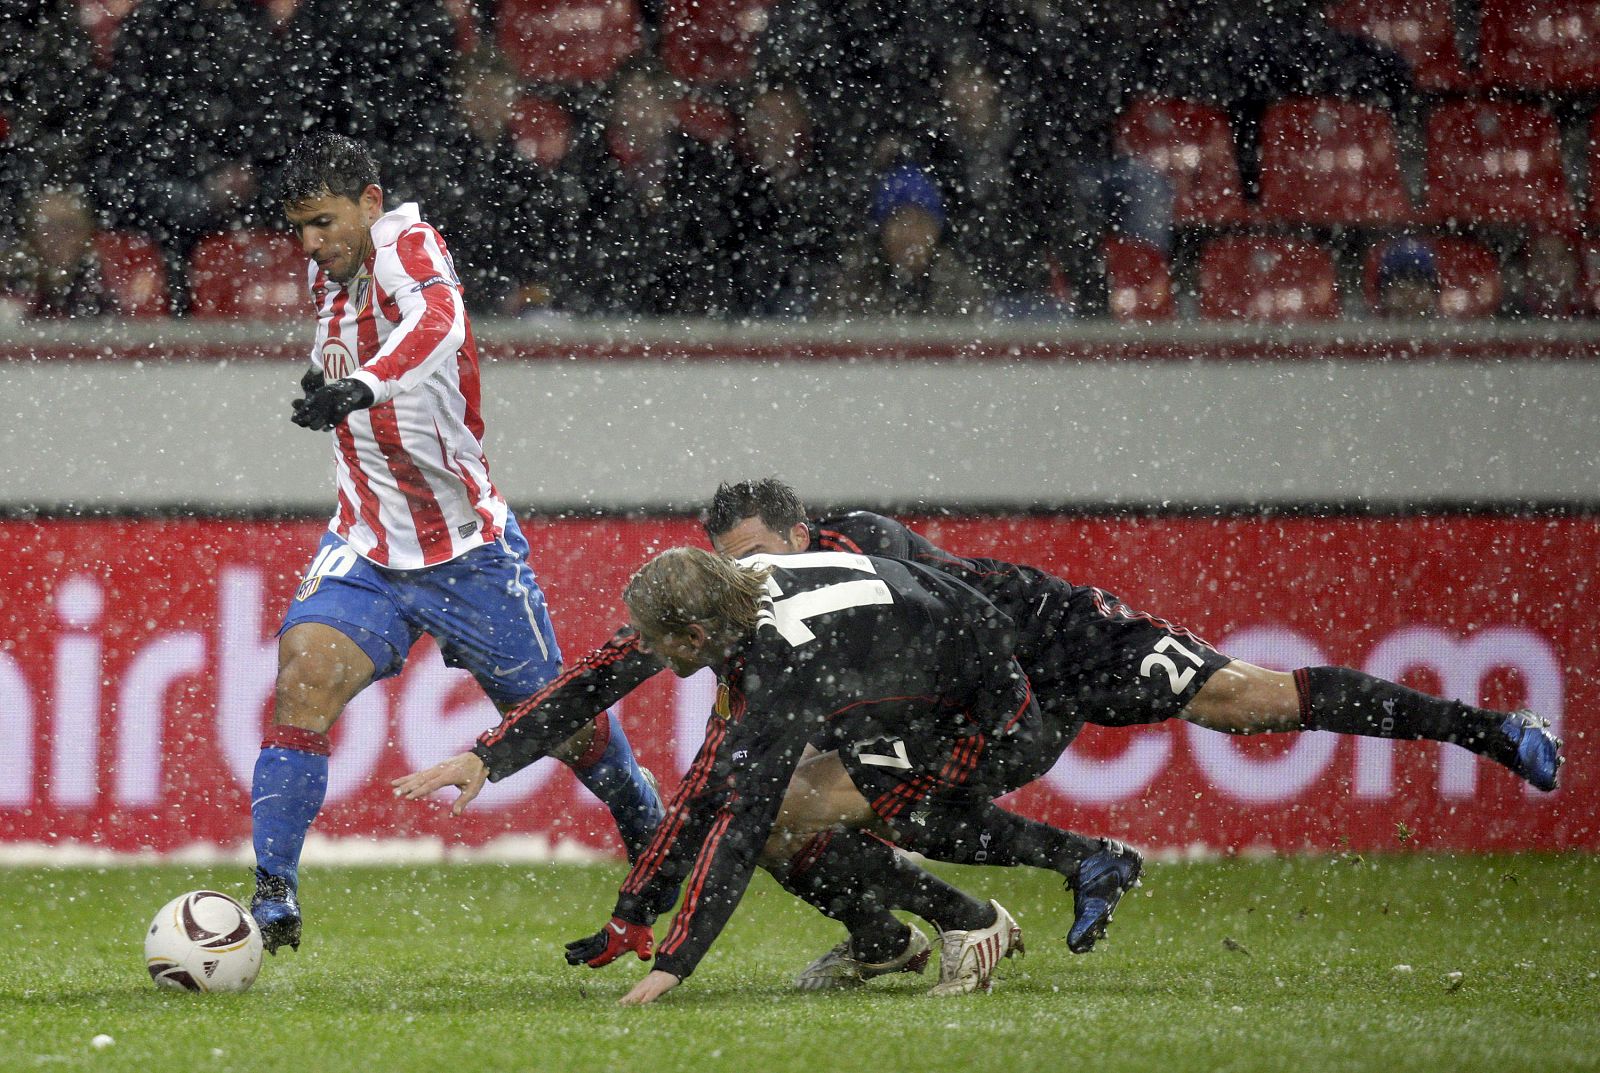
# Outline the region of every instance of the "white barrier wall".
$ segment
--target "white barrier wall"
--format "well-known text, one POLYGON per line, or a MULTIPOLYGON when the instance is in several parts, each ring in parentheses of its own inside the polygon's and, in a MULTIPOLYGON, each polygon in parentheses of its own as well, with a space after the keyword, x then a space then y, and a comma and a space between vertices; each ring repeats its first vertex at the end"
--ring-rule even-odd
MULTIPOLYGON (((695 507, 717 480, 780 472, 816 502, 1017 506, 1469 502, 1595 502, 1599 488, 1600 332, 1586 326, 1442 328, 1423 334, 1349 325, 1273 331, 1207 326, 1138 330, 1099 326, 952 336, 946 328, 549 328, 480 324, 490 457, 498 486, 519 509, 695 507)), ((0 341, 0 506, 318 510, 331 502, 327 440, 289 424, 308 325, 258 326, 11 329, 0 341)))

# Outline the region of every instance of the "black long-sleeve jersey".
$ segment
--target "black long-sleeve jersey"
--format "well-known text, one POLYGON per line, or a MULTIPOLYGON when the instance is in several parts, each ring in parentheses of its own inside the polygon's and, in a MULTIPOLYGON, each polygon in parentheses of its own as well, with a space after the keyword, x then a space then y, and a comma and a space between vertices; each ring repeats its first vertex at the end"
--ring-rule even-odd
MULTIPOLYGON (((1059 706, 1065 691, 1054 687, 1061 664, 1076 658, 1063 651, 1063 622, 1074 592, 1088 592, 1040 570, 994 560, 962 557, 945 551, 901 523, 881 515, 858 511, 809 523, 812 551, 845 551, 912 560, 946 573, 977 589, 1012 620, 1017 630, 1017 655, 1044 707, 1059 706)), ((509 711, 500 724, 480 737, 474 750, 486 765, 490 779, 496 782, 544 756, 664 667, 655 657, 640 651, 634 631, 624 627, 602 646, 576 662, 533 697, 509 711)))
POLYGON ((624 919, 650 923, 684 884, 684 901, 657 953, 656 967, 684 978, 692 972, 741 899, 805 745, 845 749, 881 738, 903 743, 899 754, 878 759, 904 768, 908 779, 929 771, 929 757, 949 757, 961 742, 978 738, 1006 740, 1033 705, 1026 677, 1012 658, 1013 630, 1010 620, 974 589, 937 571, 895 559, 832 552, 750 557, 742 561, 771 571, 755 632, 718 666, 719 700, 700 753, 670 802, 657 834, 625 880, 615 911, 624 919))

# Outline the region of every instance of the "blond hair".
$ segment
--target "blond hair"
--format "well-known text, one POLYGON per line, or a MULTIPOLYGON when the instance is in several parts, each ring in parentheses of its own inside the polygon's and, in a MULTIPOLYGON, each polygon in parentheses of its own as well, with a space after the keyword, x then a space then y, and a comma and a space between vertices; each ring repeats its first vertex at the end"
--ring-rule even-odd
POLYGON ((635 620, 653 632, 678 633, 692 625, 701 625, 713 640, 726 645, 754 631, 770 569, 746 566, 728 558, 693 547, 675 547, 662 552, 638 570, 623 589, 623 598, 635 620))

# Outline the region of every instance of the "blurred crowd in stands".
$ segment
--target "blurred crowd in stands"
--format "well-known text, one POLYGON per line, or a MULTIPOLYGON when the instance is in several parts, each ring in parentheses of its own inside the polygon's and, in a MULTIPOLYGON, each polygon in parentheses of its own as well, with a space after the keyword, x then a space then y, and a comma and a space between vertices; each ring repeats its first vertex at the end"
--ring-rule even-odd
POLYGON ((1600 6, 1586 0, 972 0, 0 0, 0 319, 117 316, 252 317, 305 314, 304 263, 271 195, 274 165, 299 130, 328 125, 370 143, 391 204, 413 199, 445 236, 476 312, 504 316, 780 318, 889 317, 1300 320, 1596 316, 1600 294, 1600 6))

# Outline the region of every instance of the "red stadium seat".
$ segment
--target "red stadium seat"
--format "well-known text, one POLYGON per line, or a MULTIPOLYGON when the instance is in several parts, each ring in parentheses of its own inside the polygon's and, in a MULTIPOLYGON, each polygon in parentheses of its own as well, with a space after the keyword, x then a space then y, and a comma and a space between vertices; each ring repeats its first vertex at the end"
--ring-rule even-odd
MULTIPOLYGON (((1502 304, 1503 280, 1498 257, 1490 250, 1474 240, 1450 237, 1434 237, 1418 240, 1432 252, 1440 286, 1438 313, 1447 319, 1474 319, 1493 316, 1502 304)), ((1363 275, 1363 291, 1370 310, 1377 313, 1377 286, 1379 267, 1385 244, 1376 242, 1367 253, 1363 275)))
POLYGON ((613 75, 624 60, 640 49, 642 41, 637 0, 504 0, 496 16, 496 40, 523 81, 543 83, 590 83, 604 81, 613 75))
POLYGON ((1391 224, 1411 218, 1411 207, 1401 178, 1393 122, 1386 111, 1359 103, 1329 99, 1300 99, 1280 102, 1269 107, 1263 119, 1260 209, 1265 218, 1320 224, 1391 224))
POLYGON ((1214 239, 1202 251, 1199 269, 1200 311, 1206 319, 1281 322, 1334 319, 1341 313, 1332 254, 1319 244, 1298 239, 1233 236, 1214 239))
POLYGON ((115 49, 122 22, 137 7, 139 0, 78 0, 79 19, 92 40, 96 62, 100 67, 109 67, 114 57, 115 49))
POLYGON ((1396 50, 1411 64, 1416 85, 1426 90, 1459 90, 1471 87, 1473 80, 1463 68, 1457 43, 1452 0, 1342 0, 1329 13, 1329 22, 1336 28, 1371 38, 1396 50))
POLYGON ((558 103, 531 95, 525 95, 515 103, 510 124, 510 133, 518 153, 542 167, 553 168, 559 165, 570 149, 572 138, 572 120, 566 110, 558 103))
POLYGON ((190 257, 191 315, 197 318, 277 319, 310 315, 311 305, 306 289, 308 260, 296 240, 286 233, 266 230, 242 230, 206 236, 197 244, 190 257))
POLYGON ((166 265, 159 247, 144 235, 131 232, 101 232, 95 235, 94 244, 101 267, 103 283, 115 297, 121 315, 138 318, 166 316, 169 311, 168 279, 166 265))
POLYGON ((697 84, 738 82, 748 77, 752 70, 756 42, 766 28, 769 8, 775 0, 666 0, 662 16, 660 55, 667 72, 687 82, 697 84))
POLYGON ((1588 185, 1588 208, 1591 219, 1600 222, 1600 109, 1596 109, 1590 121, 1587 159, 1588 185))
POLYGON ((1119 153, 1141 160, 1165 176, 1174 188, 1174 222, 1181 225, 1242 223, 1251 215, 1243 197, 1234 139, 1226 115, 1217 108, 1194 102, 1172 99, 1147 98, 1136 101, 1120 116, 1116 140, 1119 153))
POLYGON ((1480 54, 1484 75, 1495 85, 1534 90, 1582 90, 1600 87, 1600 6, 1592 0, 1483 0, 1481 11, 1480 54))
POLYGON ((737 122, 731 110, 718 102, 691 95, 681 98, 677 106, 676 113, 680 129, 697 140, 710 145, 728 144, 735 135, 737 122))
POLYGON ((1580 264, 1584 303, 1584 314, 1591 317, 1600 316, 1600 238, 1590 238, 1579 244, 1578 252, 1580 264))
POLYGON ((1170 266, 1165 252, 1149 244, 1124 238, 1112 237, 1105 242, 1105 257, 1109 306, 1113 317, 1120 321, 1169 320, 1174 314, 1170 266))
POLYGON ((1427 214, 1435 220, 1493 224, 1536 223, 1567 224, 1575 213, 1564 175, 1559 132, 1553 116, 1533 106, 1501 102, 1463 101, 1440 105, 1429 117, 1427 125, 1427 214))

